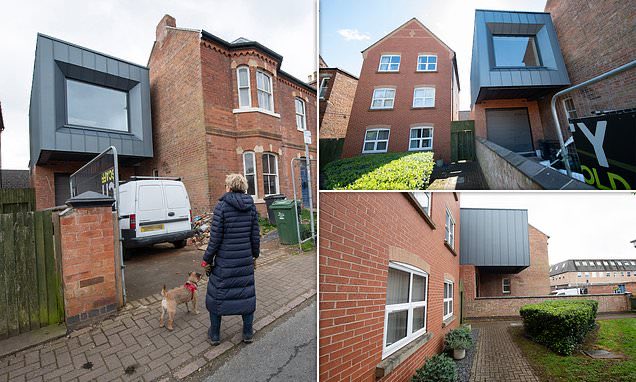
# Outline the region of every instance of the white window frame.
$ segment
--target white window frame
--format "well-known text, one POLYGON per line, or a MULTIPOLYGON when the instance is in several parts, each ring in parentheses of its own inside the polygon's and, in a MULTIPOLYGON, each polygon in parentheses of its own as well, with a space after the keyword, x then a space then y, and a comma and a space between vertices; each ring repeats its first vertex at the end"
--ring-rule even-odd
POLYGON ((385 153, 388 151, 388 147, 390 136, 390 128, 370 128, 365 131, 363 143, 362 153, 385 153), (368 132, 373 131, 382 131, 386 129, 389 133, 386 139, 377 139, 377 134, 375 140, 367 140, 367 136, 368 132), (386 150, 377 150, 377 144, 380 142, 386 142, 386 150), (370 142, 374 142, 374 150, 365 150, 366 143, 370 142))
POLYGON ((244 151, 242 155, 243 157, 243 174, 246 178, 246 181, 248 175, 253 175, 254 177, 254 195, 250 195, 257 199, 258 193, 258 180, 256 162, 256 153, 253 151, 244 151), (253 174, 251 173, 248 174, 246 170, 245 162, 246 158, 246 154, 252 154, 252 163, 254 171, 253 174))
MULTIPOLYGON (((413 266, 407 264, 396 262, 389 262, 389 268, 393 268, 397 270, 410 273, 409 290, 409 302, 405 303, 388 305, 385 304, 384 329, 382 346, 382 359, 384 359, 420 336, 426 333, 428 317, 427 305, 429 289, 429 277, 428 273, 413 266), (388 327, 388 319, 389 313, 408 310, 407 317, 407 336, 389 346, 386 346, 388 327), (424 296, 424 301, 412 302, 413 274, 425 278, 426 292, 424 296), (424 327, 412 333, 413 325, 413 308, 424 307, 424 327)), ((388 279, 387 281, 387 289, 388 287, 388 279)))
POLYGON ((269 111, 274 113, 275 108, 274 108, 273 85, 272 76, 261 70, 257 70, 257 98, 259 102, 258 107, 261 109, 269 111), (260 94, 263 93, 267 95, 271 108, 267 108, 263 107, 260 103, 260 99, 258 99, 258 94, 260 94), (259 73, 262 78, 266 78, 269 83, 270 92, 269 92, 263 88, 259 87, 258 83, 259 73))
POLYGON ((421 208, 424 213, 430 218, 431 216, 432 193, 430 192, 418 191, 420 192, 413 192, 412 194, 417 203, 421 208), (427 202, 426 206, 420 201, 424 199, 422 198, 426 198, 427 202))
POLYGON ((324 99, 325 97, 325 95, 328 89, 328 85, 329 81, 331 78, 330 76, 324 76, 326 77, 322 77, 321 80, 319 90, 319 99, 324 99))
POLYGON ((262 160, 263 164, 265 161, 265 157, 269 155, 273 156, 275 159, 275 168, 276 172, 274 173, 271 172, 271 166, 268 173, 266 173, 263 169, 262 176, 264 184, 264 188, 265 188, 265 176, 275 176, 276 192, 274 193, 267 194, 264 189, 264 196, 266 196, 280 194, 279 177, 279 172, 278 157, 279 156, 274 153, 268 152, 264 152, 262 155, 262 160))
POLYGON ((443 313, 446 308, 446 303, 450 303, 449 306, 450 306, 449 310, 447 314, 443 315, 443 320, 445 321, 453 316, 454 311, 453 307, 454 301, 454 282, 449 280, 444 280, 444 284, 443 313), (450 297, 445 297, 446 295, 446 291, 447 285, 450 285, 450 297))
POLYGON ((295 106, 296 126, 298 131, 303 131, 307 130, 306 111, 306 105, 305 101, 301 98, 296 96, 295 101, 295 106), (300 114, 298 108, 299 105, 303 106, 302 107, 302 111, 300 114), (301 117, 300 122, 301 122, 301 126, 299 126, 299 117, 301 117))
POLYGON ((578 114, 572 98, 571 97, 567 97, 562 100, 562 102, 566 117, 567 120, 568 118, 568 124, 570 118, 574 119, 578 118, 578 114), (571 101, 571 108, 567 105, 567 101, 571 101))
POLYGON ((378 72, 399 72, 399 70, 401 62, 401 55, 399 54, 384 54, 386 55, 381 55, 378 68, 378 72), (399 58, 399 62, 397 64, 397 68, 393 70, 390 69, 391 65, 395 65, 395 63, 391 63, 391 58, 393 57, 397 57, 399 58), (384 57, 388 57, 389 58, 389 62, 387 63, 383 63, 382 61, 384 57), (384 70, 382 69, 382 65, 386 65, 388 67, 384 70))
POLYGON ((413 100, 412 107, 415 108, 431 108, 435 107, 435 87, 425 86, 421 86, 423 87, 418 87, 414 88, 413 96, 413 100), (426 92, 424 96, 416 96, 418 90, 426 92), (420 106, 416 106, 416 101, 421 99, 424 104, 420 106), (432 100, 432 104, 426 104, 427 100, 432 100), (432 97, 430 92, 432 91, 432 97))
POLYGON ((371 106, 370 109, 379 110, 391 110, 395 107, 396 88, 377 88, 373 90, 371 106), (390 91, 389 90, 393 92, 393 98, 386 97, 386 91, 390 91), (376 92, 383 91, 385 92, 383 97, 376 96, 376 92), (375 101, 382 101, 382 106, 377 106, 379 107, 374 106, 375 101), (391 103, 391 106, 387 107, 386 104, 390 99, 391 103))
POLYGON ((431 151, 433 148, 433 141, 434 127, 432 126, 420 125, 422 126, 415 126, 410 129, 409 134, 409 142, 408 151, 431 151), (411 137, 413 130, 430 130, 431 132, 430 137, 415 138, 411 137), (411 148, 411 144, 414 140, 418 141, 420 147, 416 148, 411 148), (427 147, 421 147, 423 143, 428 141, 431 144, 427 147))
POLYGON ((238 99, 238 105, 239 109, 245 108, 249 108, 252 106, 251 95, 250 70, 248 66, 239 66, 236 70, 237 81, 238 99), (248 105, 241 104, 241 89, 247 89, 248 97, 248 105), (240 79, 240 73, 243 69, 247 71, 247 84, 242 86, 240 79))
POLYGON ((582 272, 577 272, 577 277, 580 278, 582 277, 582 272))
POLYGON ((438 62, 437 55, 433 54, 419 54, 417 60, 416 72, 436 72, 437 70, 437 64, 438 62), (427 61, 429 57, 435 57, 435 63, 431 63, 427 61), (424 58, 423 57, 427 58, 425 63, 420 63, 420 58, 424 58), (429 65, 434 65, 434 69, 428 69, 429 65), (420 65, 424 65, 424 69, 420 69, 420 65))
POLYGON ((451 248, 455 249, 455 221, 450 210, 446 208, 445 232, 445 241, 451 248))
POLYGON ((502 293, 505 294, 510 294, 511 292, 511 282, 510 278, 503 278, 502 281, 502 293), (508 286, 508 290, 506 292, 506 280, 508 281, 507 286, 508 286))

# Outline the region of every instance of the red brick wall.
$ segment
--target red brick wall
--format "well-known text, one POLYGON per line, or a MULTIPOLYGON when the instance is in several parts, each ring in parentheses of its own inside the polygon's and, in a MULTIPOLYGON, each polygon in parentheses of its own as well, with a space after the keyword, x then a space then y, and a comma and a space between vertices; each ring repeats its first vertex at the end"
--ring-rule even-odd
POLYGON ((432 219, 437 229, 432 229, 403 193, 368 193, 321 193, 320 214, 320 255, 319 259, 320 301, 319 363, 321 381, 375 381, 375 369, 382 359, 382 351, 388 266, 390 259, 409 263, 429 273, 427 301, 427 331, 433 334, 433 338, 385 377, 384 381, 407 381, 427 358, 442 350, 444 333, 459 324, 459 258, 444 245, 445 212, 448 207, 456 220, 455 247, 459 253, 459 202, 452 193, 435 193, 432 198, 432 219), (443 285, 445 274, 455 281, 454 311, 457 318, 447 327, 442 327, 443 305, 443 285))
MULTIPOLYGON (((358 82, 358 80, 349 76, 336 69, 320 69, 320 76, 330 76, 327 90, 324 98, 319 100, 320 104, 319 116, 320 120, 320 138, 345 138, 347 129, 350 118, 351 110, 358 82)), ((317 86, 321 86, 318 82, 317 86)))
POLYGON ((479 297, 507 296, 544 296, 550 293, 549 267, 548 254, 548 236, 532 226, 528 225, 530 256, 530 266, 518 273, 514 274, 479 273, 479 297), (506 278, 510 279, 511 286, 509 294, 504 294, 502 290, 502 280, 506 278))
POLYGON ((415 124, 428 124, 434 127, 433 149, 436 159, 450 160, 450 123, 453 117, 451 84, 453 74, 452 53, 426 30, 415 21, 410 21, 402 28, 387 37, 375 46, 365 52, 364 59, 353 105, 343 151, 343 158, 361 155, 365 132, 369 126, 391 126, 388 152, 403 152, 408 150, 410 129, 415 124), (370 110, 374 87, 396 86, 395 104, 393 110, 370 110), (436 88, 435 107, 431 108, 417 109, 412 108, 414 90, 415 86, 431 86, 436 88), (381 73, 377 72, 381 55, 388 53, 401 53, 400 73, 381 73), (417 56, 421 53, 437 53, 438 64, 436 73, 416 72, 417 56))
POLYGON ((89 208, 76 208, 60 217, 61 244, 62 254, 62 271, 64 288, 65 310, 67 325, 74 328, 85 325, 93 320, 115 312, 118 300, 116 291, 114 247, 113 216, 111 207, 93 207, 89 208))
POLYGON ((636 293, 636 281, 632 282, 622 283, 614 283, 603 285, 591 285, 587 287, 589 294, 596 294, 613 293, 619 284, 625 284, 626 292, 634 294, 636 293))

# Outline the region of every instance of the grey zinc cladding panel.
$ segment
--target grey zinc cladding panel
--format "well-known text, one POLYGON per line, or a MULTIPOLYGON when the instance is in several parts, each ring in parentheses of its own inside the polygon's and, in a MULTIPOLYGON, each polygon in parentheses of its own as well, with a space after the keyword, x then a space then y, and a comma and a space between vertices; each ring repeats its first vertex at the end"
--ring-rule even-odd
MULTIPOLYGON (((471 104, 481 99, 496 98, 492 96, 493 92, 484 93, 481 89, 513 88, 559 88, 569 85, 570 82, 550 14, 546 13, 476 10, 472 52, 471 71, 471 104), (542 61, 542 66, 537 68, 495 68, 492 34, 531 35, 536 35, 537 48, 542 61)), ((536 93, 527 92, 529 96, 536 93)))
POLYGON ((84 159, 100 152, 111 145, 116 147, 120 156, 136 161, 153 156, 150 99, 149 71, 146 67, 138 65, 44 35, 38 34, 37 39, 29 115, 30 147, 31 165, 44 162, 49 158, 55 159, 57 155, 66 155, 81 154, 84 159), (67 78, 120 90, 128 93, 129 132, 123 132, 89 127, 67 125, 66 120, 66 86, 65 82, 67 78))
POLYGON ((460 234, 460 264, 469 264, 477 266, 526 267, 530 265, 527 210, 495 209, 461 209, 460 214, 461 229, 460 234))

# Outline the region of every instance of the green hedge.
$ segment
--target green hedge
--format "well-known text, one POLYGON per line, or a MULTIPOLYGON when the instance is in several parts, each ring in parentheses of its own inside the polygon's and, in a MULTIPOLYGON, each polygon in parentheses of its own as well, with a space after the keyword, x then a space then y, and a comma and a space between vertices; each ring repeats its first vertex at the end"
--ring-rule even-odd
POLYGON ((525 305, 519 310, 523 319, 525 331, 534 341, 547 347, 556 353, 563 355, 570 355, 578 344, 582 343, 587 333, 594 328, 598 305, 598 301, 588 300, 576 300, 572 301, 548 301, 536 304, 525 305))
POLYGON ((457 367, 454 361, 449 357, 443 354, 437 354, 426 361, 425 365, 417 370, 415 375, 412 378, 412 382, 455 382, 457 379, 457 367))
POLYGON ((325 180, 324 189, 373 190, 412 190, 425 189, 428 185, 434 165, 433 152, 417 153, 406 153, 373 154, 344 159, 329 163, 323 170, 325 180))

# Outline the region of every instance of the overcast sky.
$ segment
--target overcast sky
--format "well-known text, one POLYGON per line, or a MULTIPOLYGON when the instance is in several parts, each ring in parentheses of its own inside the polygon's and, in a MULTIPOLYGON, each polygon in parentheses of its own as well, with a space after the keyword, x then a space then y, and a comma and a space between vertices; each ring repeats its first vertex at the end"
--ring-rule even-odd
POLYGON ((595 192, 548 192, 543 191, 532 193, 515 192, 499 193, 462 193, 460 199, 461 208, 508 208, 527 209, 530 224, 550 236, 548 248, 550 265, 569 259, 586 259, 621 258, 636 259, 636 248, 629 242, 636 239, 636 197, 635 193, 595 192))
POLYGON ((178 27, 203 29, 228 41, 241 37, 257 41, 270 48, 284 57, 282 69, 304 81, 315 71, 316 55, 316 29, 315 0, 271 0, 265 1, 243 0, 141 0, 137 1, 111 0, 84 0, 46 1, 20 0, 3 3, 0 27, 0 97, 6 130, 2 134, 2 167, 9 169, 27 169, 29 159, 28 124, 28 111, 36 38, 38 32, 48 35, 139 64, 146 65, 155 37, 155 27, 164 14, 169 14, 176 18, 178 27))
POLYGON ((374 0, 361 3, 355 0, 321 0, 319 5, 320 31, 320 53, 329 66, 338 67, 358 76, 362 63, 362 56, 360 52, 410 19, 415 17, 456 52, 460 79, 460 110, 470 110, 470 69, 475 9, 510 10, 544 12, 546 0, 396 0, 384 1, 374 0))

